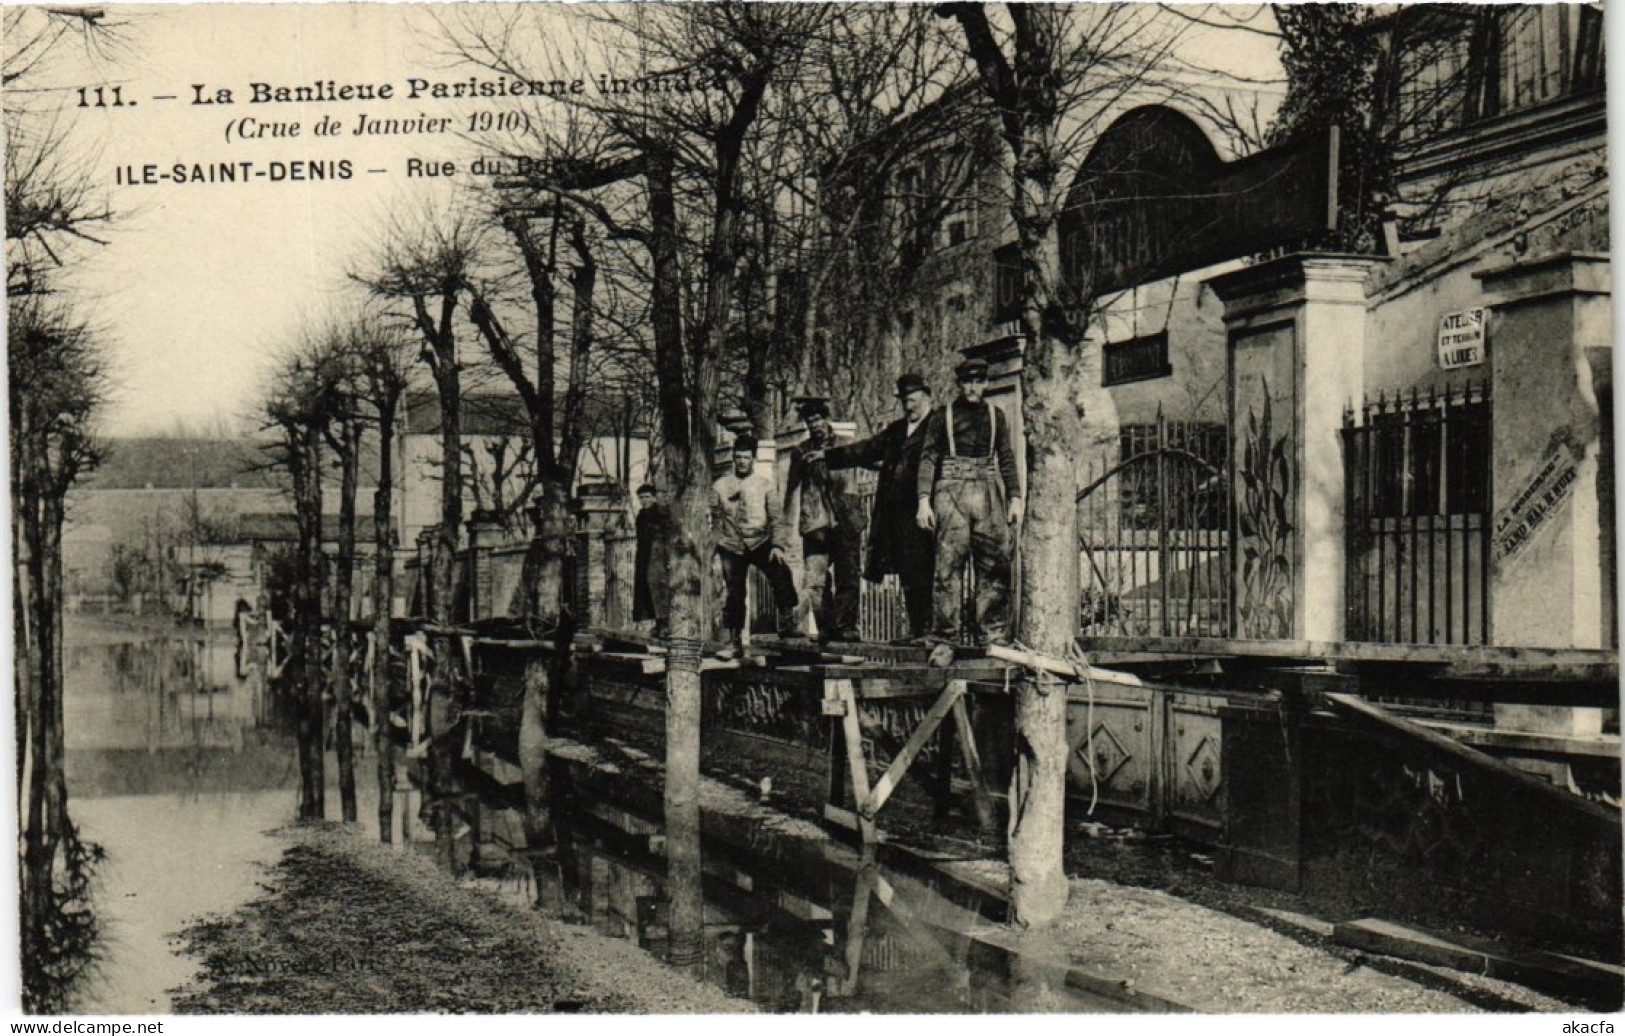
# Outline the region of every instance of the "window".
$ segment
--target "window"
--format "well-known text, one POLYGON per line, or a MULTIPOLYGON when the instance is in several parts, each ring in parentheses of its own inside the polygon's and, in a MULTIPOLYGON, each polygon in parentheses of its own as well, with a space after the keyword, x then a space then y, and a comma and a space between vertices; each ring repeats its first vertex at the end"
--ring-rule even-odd
POLYGON ((995 274, 995 296, 992 323, 997 326, 1020 320, 1022 305, 1022 277, 1019 248, 1015 243, 1000 248, 994 252, 995 274))
POLYGON ((1446 8, 1445 14, 1425 10, 1398 30, 1398 121, 1402 139, 1415 140, 1485 119, 1596 90, 1603 86, 1602 14, 1595 5, 1575 3, 1446 8))
POLYGON ((1172 372, 1168 354, 1168 336, 1166 330, 1150 335, 1142 336, 1120 342, 1105 344, 1102 385, 1110 386, 1170 376, 1172 372))

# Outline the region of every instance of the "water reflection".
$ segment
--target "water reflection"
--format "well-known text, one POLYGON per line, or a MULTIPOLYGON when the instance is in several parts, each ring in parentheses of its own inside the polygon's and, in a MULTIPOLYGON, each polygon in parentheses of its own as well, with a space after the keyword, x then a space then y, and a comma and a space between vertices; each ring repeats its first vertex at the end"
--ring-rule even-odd
MULTIPOLYGON (((828 839, 780 836, 755 817, 706 814, 704 837, 704 926, 697 973, 704 979, 771 1012, 1021 1012, 1036 1007, 1021 982, 1016 956, 996 945, 1004 905, 965 887, 935 887, 924 875, 907 873, 828 839)), ((585 765, 555 760, 552 867, 506 867, 527 886, 534 875, 536 902, 569 920, 583 920, 603 935, 631 940, 652 953, 671 960, 670 905, 659 790, 605 777, 585 765)), ((473 862, 489 870, 504 870, 508 847, 521 845, 519 817, 510 802, 496 802, 488 789, 480 818, 471 828, 473 862)), ((1051 1010, 1091 1011, 1112 1010, 1114 1005, 1065 990, 1044 1007, 1051 1010)))
POLYGON ((104 934, 95 980, 81 989, 74 1010, 125 1013, 169 1010, 167 990, 190 978, 196 963, 177 955, 168 938, 195 915, 232 909, 255 893, 259 863, 273 857, 276 849, 266 832, 292 819, 297 773, 287 699, 264 679, 263 647, 241 646, 231 630, 126 627, 111 621, 69 620, 65 649, 66 770, 73 815, 87 839, 103 847, 107 858, 98 866, 94 915, 104 934))
POLYGON ((287 788, 296 780, 286 697, 272 692, 257 665, 244 662, 234 636, 226 631, 191 630, 146 634, 89 628, 79 639, 70 626, 66 678, 67 765, 71 792, 77 797, 179 793, 191 795, 287 788))

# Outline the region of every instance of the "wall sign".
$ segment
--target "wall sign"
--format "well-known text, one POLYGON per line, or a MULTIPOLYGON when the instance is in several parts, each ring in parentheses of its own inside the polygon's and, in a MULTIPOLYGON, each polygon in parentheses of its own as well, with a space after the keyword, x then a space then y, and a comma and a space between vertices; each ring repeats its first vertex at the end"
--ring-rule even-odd
POLYGON ((1520 553, 1548 521, 1557 514, 1561 506, 1572 493, 1574 484, 1578 478, 1576 457, 1567 445, 1559 445, 1545 460, 1535 472, 1527 485, 1497 517, 1494 532, 1494 545, 1497 561, 1505 561, 1520 553))
POLYGON ((1484 307, 1476 307, 1444 315, 1440 322, 1438 341, 1439 367, 1444 370, 1453 370, 1482 364, 1485 358, 1484 339, 1484 307))

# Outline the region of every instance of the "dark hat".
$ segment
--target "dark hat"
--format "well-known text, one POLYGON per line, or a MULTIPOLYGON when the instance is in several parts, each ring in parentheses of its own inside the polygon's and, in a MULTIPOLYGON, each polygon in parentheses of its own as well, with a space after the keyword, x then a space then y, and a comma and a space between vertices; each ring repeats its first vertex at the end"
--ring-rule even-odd
POLYGON ((897 397, 902 398, 915 391, 930 393, 930 389, 921 374, 912 372, 902 374, 897 380, 897 397))
POLYGON ((799 416, 804 420, 817 416, 830 417, 830 409, 826 397, 816 396, 801 396, 794 399, 799 416))
POLYGON ((639 495, 646 493, 653 495, 657 495, 657 488, 652 484, 648 483, 644 483, 637 488, 636 493, 639 495))
POLYGON ((955 369, 956 381, 977 380, 986 380, 988 373, 988 365, 985 361, 977 359, 969 359, 959 364, 955 369))
POLYGON ((746 432, 735 437, 732 447, 732 452, 747 452, 754 455, 757 449, 758 441, 756 435, 746 432))

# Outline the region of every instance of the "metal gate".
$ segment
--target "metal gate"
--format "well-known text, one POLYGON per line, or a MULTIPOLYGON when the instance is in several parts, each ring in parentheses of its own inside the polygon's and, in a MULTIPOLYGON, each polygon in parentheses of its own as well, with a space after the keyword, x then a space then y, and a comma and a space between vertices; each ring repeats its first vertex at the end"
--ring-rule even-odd
POLYGON ((1159 411, 1155 424, 1125 426, 1119 434, 1121 462, 1091 470, 1079 495, 1081 594, 1080 629, 1084 634, 1138 636, 1227 636, 1230 631, 1230 483, 1227 460, 1227 435, 1223 424, 1167 421, 1159 411))
POLYGON ((1488 385, 1471 385, 1441 393, 1380 396, 1345 414, 1344 442, 1347 512, 1346 572, 1347 637, 1354 642, 1481 644, 1489 643, 1491 403, 1488 385))

